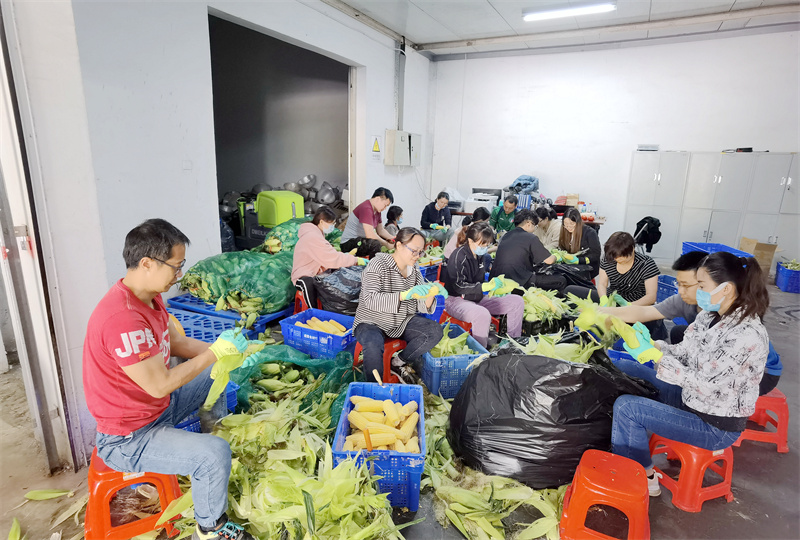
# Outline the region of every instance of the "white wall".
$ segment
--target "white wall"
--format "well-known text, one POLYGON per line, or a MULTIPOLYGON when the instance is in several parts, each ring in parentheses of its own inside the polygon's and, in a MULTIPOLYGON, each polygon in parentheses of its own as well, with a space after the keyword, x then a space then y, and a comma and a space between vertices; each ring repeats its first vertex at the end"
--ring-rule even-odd
MULTIPOLYGON (((81 353, 86 321, 101 295, 125 272, 121 254, 125 233, 144 219, 157 216, 170 220, 193 241, 186 255, 189 264, 220 251, 208 17, 208 11, 357 68, 351 153, 353 200, 360 201, 380 185, 393 187, 400 200, 417 175, 411 168, 401 172, 369 159, 372 138, 395 126, 394 77, 394 42, 318 1, 236 2, 198 0, 179 2, 93 2, 86 0, 61 0, 45 3, 16 0, 13 6, 25 15, 19 43, 31 75, 26 82, 41 148, 41 167, 50 207, 44 235, 51 237, 52 260, 47 263, 51 305, 58 308, 54 322, 64 381, 70 428, 78 466, 92 443, 92 425, 84 404, 81 385, 81 353)), ((405 82, 413 88, 414 104, 405 106, 406 128, 428 134, 429 65, 427 59, 409 51, 411 67, 405 82)), ((421 171, 423 190, 430 191, 428 169, 421 171)), ((37 206, 46 198, 39 192, 37 206)))
POLYGON ((632 150, 640 143, 659 143, 662 150, 714 151, 750 145, 757 150, 800 151, 798 89, 800 40, 797 33, 779 33, 707 41, 587 52, 435 62, 436 86, 433 169, 433 189, 454 184, 467 193, 473 185, 505 187, 523 173, 541 178, 540 192, 551 198, 574 191, 610 219, 601 230, 601 238, 622 228, 632 150))
POLYGON ((210 21, 211 35, 215 135, 219 197, 228 191, 250 191, 255 184, 265 182, 280 190, 284 183, 301 179, 306 174, 314 173, 318 176, 317 188, 326 180, 332 185, 346 188, 348 184, 348 122, 349 66, 326 57, 213 16, 210 21))

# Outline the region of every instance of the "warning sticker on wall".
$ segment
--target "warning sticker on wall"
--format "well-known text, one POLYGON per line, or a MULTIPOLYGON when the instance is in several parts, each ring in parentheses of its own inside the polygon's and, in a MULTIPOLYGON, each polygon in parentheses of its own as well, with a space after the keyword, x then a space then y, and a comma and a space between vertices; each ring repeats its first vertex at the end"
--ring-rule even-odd
POLYGON ((382 154, 383 142, 381 136, 373 136, 371 139, 372 143, 371 148, 371 155, 373 161, 382 161, 382 154))

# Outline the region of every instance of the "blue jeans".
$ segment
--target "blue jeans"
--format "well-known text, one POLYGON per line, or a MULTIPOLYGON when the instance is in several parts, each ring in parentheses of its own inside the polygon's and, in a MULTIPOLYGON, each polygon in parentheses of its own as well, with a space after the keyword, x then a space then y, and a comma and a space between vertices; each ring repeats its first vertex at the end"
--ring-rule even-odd
POLYGON ((635 361, 621 360, 615 364, 622 371, 632 376, 651 382, 659 391, 658 401, 638 396, 626 395, 621 396, 615 400, 612 427, 612 451, 616 454, 633 459, 647 469, 653 466, 649 449, 650 434, 654 433, 667 438, 709 450, 717 450, 729 447, 737 440, 741 432, 730 432, 719 429, 707 423, 695 414, 683 409, 681 394, 681 387, 663 382, 656 377, 656 371, 635 361))
MULTIPOLYGON (((416 372, 421 375, 422 371, 422 355, 432 349, 443 338, 443 329, 438 323, 419 315, 414 315, 407 324, 403 334, 398 338, 407 342, 407 347, 398 355, 404 363, 411 363, 416 372)), ((372 373, 375 369, 383 378, 383 365, 384 345, 386 337, 382 330, 377 326, 369 323, 361 323, 356 328, 354 334, 357 341, 362 345, 364 370, 366 380, 372 380, 372 373)))
MULTIPOLYGON (((195 519, 202 527, 213 528, 227 508, 227 496, 228 482, 231 469, 231 449, 226 441, 210 434, 194 433, 173 428, 176 424, 198 409, 205 399, 212 384, 209 367, 187 384, 171 393, 170 403, 158 419, 126 436, 109 435, 97 432, 96 443, 98 456, 110 467, 121 472, 151 472, 165 474, 177 474, 191 477, 195 519)), ((211 414, 220 417, 225 413, 225 398, 224 394, 211 410, 211 414)))

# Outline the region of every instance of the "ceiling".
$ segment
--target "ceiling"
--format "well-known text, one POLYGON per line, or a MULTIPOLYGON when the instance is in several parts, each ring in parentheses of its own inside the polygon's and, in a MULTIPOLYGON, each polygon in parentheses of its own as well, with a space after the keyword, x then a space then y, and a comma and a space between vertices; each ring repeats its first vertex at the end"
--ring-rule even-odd
POLYGON ((800 1, 785 0, 616 0, 617 10, 608 13, 534 22, 523 22, 522 12, 555 9, 598 2, 588 0, 322 0, 351 16, 401 41, 403 37, 410 46, 443 59, 441 55, 506 51, 531 51, 558 48, 583 48, 613 44, 661 40, 668 38, 800 29, 800 1))

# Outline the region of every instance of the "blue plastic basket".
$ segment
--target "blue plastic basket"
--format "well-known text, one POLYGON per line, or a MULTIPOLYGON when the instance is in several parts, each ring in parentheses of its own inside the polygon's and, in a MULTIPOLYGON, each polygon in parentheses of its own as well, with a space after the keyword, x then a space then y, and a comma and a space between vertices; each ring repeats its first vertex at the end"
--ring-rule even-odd
MULTIPOLYGON (((235 321, 239 321, 242 317, 238 312, 231 310, 215 311, 215 305, 204 301, 187 293, 167 300, 167 304, 171 307, 187 311, 204 314, 219 318, 229 319, 235 321)), ((288 307, 271 314, 260 315, 254 324, 253 329, 256 333, 263 332, 269 322, 292 315, 294 310, 294 305, 292 302, 288 307)))
MULTIPOLYGON (((178 429, 198 433, 201 431, 201 427, 198 412, 193 413, 174 426, 178 429)), ((227 386, 225 394, 227 407, 230 412, 234 411, 237 404, 237 396, 236 394, 239 387, 236 383, 230 381, 227 386)))
POLYGON ((439 272, 440 264, 436 264, 434 265, 424 266, 419 268, 422 276, 425 280, 430 282, 437 281, 439 272))
POLYGON ((682 255, 692 251, 698 251, 707 253, 724 252, 728 252, 740 257, 753 257, 753 254, 736 249, 723 244, 711 243, 683 242, 682 247, 682 255))
POLYGON ((677 281, 675 277, 661 274, 658 277, 657 302, 661 302, 672 296, 678 292, 677 285, 677 281))
POLYGON ((785 292, 796 293, 800 293, 800 271, 787 269, 780 261, 776 268, 776 286, 781 290, 785 292))
POLYGON ((166 311, 171 314, 179 321, 185 332, 186 336, 194 338, 207 343, 213 343, 223 331, 234 328, 235 321, 228 319, 222 318, 176 309, 169 307, 166 311))
POLYGON ((311 308, 284 319, 280 322, 284 343, 309 355, 313 358, 333 358, 340 352, 345 350, 354 340, 352 328, 354 321, 354 317, 313 308, 311 308), (325 321, 333 319, 348 329, 343 337, 294 325, 298 322, 305 322, 314 317, 325 321))
POLYGON ((417 385, 385 384, 381 386, 375 383, 351 383, 348 388, 346 401, 336 429, 333 447, 333 458, 335 466, 348 458, 355 458, 360 464, 365 459, 370 459, 370 466, 375 474, 383 477, 377 481, 380 492, 387 493, 392 507, 406 507, 413 512, 418 510, 421 478, 423 472, 426 452, 423 400, 423 388, 417 385), (418 406, 419 420, 418 427, 420 453, 403 453, 390 450, 347 452, 342 450, 346 437, 350 431, 349 422, 347 416, 352 409, 351 396, 364 396, 380 400, 388 399, 403 404, 416 400, 418 406))
MULTIPOLYGON (((470 335, 466 343, 476 354, 457 355, 448 357, 435 358, 428 352, 423 355, 424 363, 422 377, 423 382, 430 392, 434 394, 440 394, 443 398, 448 399, 455 397, 472 369, 468 367, 479 355, 488 354, 487 350, 470 335)), ((463 334, 464 330, 456 324, 450 324, 449 336, 453 338, 463 334)))
POLYGON ((434 321, 438 323, 445 309, 445 300, 444 296, 438 295, 434 298, 436 298, 436 307, 433 314, 423 313, 419 314, 424 317, 434 321))

